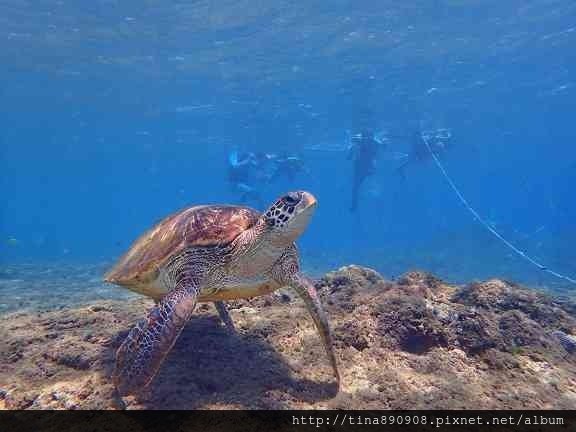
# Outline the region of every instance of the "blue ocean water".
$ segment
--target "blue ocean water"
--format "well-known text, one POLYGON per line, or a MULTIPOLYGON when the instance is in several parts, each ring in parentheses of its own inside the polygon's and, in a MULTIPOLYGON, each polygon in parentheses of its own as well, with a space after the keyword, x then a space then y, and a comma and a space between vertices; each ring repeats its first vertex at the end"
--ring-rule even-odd
POLYGON ((487 231, 460 202, 431 158, 411 165, 402 179, 397 170, 412 147, 409 137, 416 128, 449 129, 453 139, 441 162, 458 188, 486 222, 524 252, 553 270, 576 278, 575 241, 576 132, 574 128, 576 65, 572 54, 576 45, 576 3, 566 0, 483 0, 355 1, 259 2, 239 0, 142 2, 101 0, 86 2, 8 0, 0 2, 0 289, 1 303, 20 295, 19 309, 45 301, 46 295, 60 301, 122 295, 120 288, 105 288, 98 278, 141 232, 169 213, 192 204, 240 202, 240 195, 231 189, 227 174, 229 154, 234 150, 299 155, 308 169, 292 178, 257 184, 266 204, 287 190, 310 189, 321 203, 312 224, 300 241, 305 269, 315 274, 353 263, 373 267, 389 278, 420 267, 455 283, 498 276, 539 288, 572 293, 576 286, 540 270, 487 231), (353 164, 346 151, 348 134, 357 132, 359 121, 388 136, 373 173, 361 187, 359 210, 350 213, 353 164), (71 296, 55 295, 59 288, 71 296))

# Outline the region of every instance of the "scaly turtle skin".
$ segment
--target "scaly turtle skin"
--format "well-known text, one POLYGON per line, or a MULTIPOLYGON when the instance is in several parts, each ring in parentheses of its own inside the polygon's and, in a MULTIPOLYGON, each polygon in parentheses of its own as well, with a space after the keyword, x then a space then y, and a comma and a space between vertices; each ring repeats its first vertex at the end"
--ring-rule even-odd
POLYGON ((339 385, 340 378, 332 344, 330 328, 313 284, 300 271, 298 254, 294 241, 303 233, 316 207, 316 199, 308 192, 290 192, 281 197, 263 214, 247 207, 215 205, 191 207, 167 217, 138 239, 114 267, 105 275, 105 281, 122 286, 155 299, 157 303, 146 319, 141 320, 130 332, 116 354, 116 365, 113 378, 120 395, 134 394, 149 385, 184 327, 191 317, 197 302, 215 302, 221 317, 228 326, 233 326, 225 308, 223 300, 253 297, 270 293, 284 286, 291 286, 304 301, 320 334, 339 385))

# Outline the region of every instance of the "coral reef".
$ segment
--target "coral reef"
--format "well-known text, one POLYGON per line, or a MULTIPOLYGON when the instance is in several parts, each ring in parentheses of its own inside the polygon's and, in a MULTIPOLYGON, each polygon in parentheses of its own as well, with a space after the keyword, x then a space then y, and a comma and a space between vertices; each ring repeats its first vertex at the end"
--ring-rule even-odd
POLYGON ((343 380, 341 391, 335 395, 331 371, 311 319, 298 298, 291 291, 281 291, 266 297, 230 302, 229 309, 239 332, 232 334, 221 324, 211 304, 199 304, 195 318, 188 324, 149 390, 139 396, 119 399, 109 381, 115 351, 131 326, 146 313, 152 302, 143 298, 97 302, 86 306, 51 311, 14 313, 0 317, 0 407, 6 409, 100 409, 123 408, 133 409, 312 408, 388 409, 490 409, 576 409, 576 356, 566 340, 576 334, 576 308, 572 302, 558 299, 497 279, 454 287, 425 272, 411 272, 394 281, 386 281, 376 271, 352 265, 325 275, 316 284, 331 321, 343 380))

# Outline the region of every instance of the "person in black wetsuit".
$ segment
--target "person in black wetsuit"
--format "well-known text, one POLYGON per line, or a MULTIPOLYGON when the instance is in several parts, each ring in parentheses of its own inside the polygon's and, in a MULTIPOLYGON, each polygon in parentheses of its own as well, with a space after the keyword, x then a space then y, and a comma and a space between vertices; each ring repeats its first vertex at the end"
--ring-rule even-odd
POLYGON ((296 179, 297 175, 307 172, 303 159, 296 155, 290 155, 285 153, 280 156, 276 157, 274 162, 275 164, 275 169, 273 175, 273 180, 284 179, 288 180, 291 184, 296 179))
POLYGON ((264 203, 257 188, 257 175, 259 167, 259 159, 255 153, 251 152, 243 152, 233 151, 229 153, 228 162, 228 181, 232 190, 239 195, 240 203, 254 203, 260 206, 264 203))
POLYGON ((375 170, 375 165, 377 157, 382 146, 382 142, 377 139, 374 132, 369 129, 364 129, 358 134, 352 135, 350 139, 350 145, 348 159, 353 161, 353 172, 352 195, 350 211, 354 212, 358 209, 360 192, 363 184, 367 178, 374 174, 375 170))
POLYGON ((258 152, 254 154, 255 168, 254 175, 256 182, 261 185, 268 184, 274 179, 278 157, 275 153, 258 152))
POLYGON ((433 158, 430 149, 438 156, 445 154, 452 144, 451 137, 451 132, 447 129, 440 129, 432 131, 424 132, 419 128, 415 129, 410 138, 411 149, 405 161, 396 170, 405 180, 407 167, 424 162, 433 158))

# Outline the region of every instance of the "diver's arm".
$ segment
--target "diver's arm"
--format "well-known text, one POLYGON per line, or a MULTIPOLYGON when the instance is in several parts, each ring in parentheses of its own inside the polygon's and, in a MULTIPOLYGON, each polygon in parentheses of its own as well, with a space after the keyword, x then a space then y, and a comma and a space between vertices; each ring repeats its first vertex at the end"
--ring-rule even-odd
POLYGON ((353 141, 355 141, 353 137, 350 141, 350 144, 347 150, 348 150, 347 156, 346 159, 348 160, 352 160, 356 155, 358 148, 358 144, 353 141))
POLYGON ((239 159, 239 155, 237 151, 231 151, 229 155, 228 159, 230 167, 237 168, 242 167, 250 163, 251 162, 251 158, 249 157, 245 157, 241 160, 239 159))

